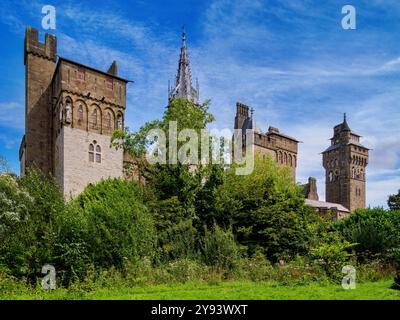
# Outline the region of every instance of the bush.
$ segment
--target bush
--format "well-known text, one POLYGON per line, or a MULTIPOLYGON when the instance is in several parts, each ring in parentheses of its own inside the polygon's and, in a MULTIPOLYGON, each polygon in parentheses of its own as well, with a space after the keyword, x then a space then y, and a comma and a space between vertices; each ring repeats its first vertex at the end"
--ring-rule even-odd
POLYGON ((56 221, 59 215, 62 215, 64 210, 64 201, 59 189, 53 179, 31 168, 25 177, 15 180, 2 176, 0 180, 0 197, 7 206, 1 206, 8 212, 3 212, 1 224, 4 232, 2 242, 0 246, 0 264, 7 268, 12 275, 19 277, 26 277, 33 282, 44 264, 54 263, 53 251, 57 236, 57 230, 56 221), (10 221, 10 216, 14 217, 10 221))
POLYGON ((154 259, 156 251, 156 235, 153 221, 146 207, 143 203, 141 188, 137 182, 131 181, 125 181, 118 179, 104 180, 94 185, 87 187, 84 191, 71 205, 77 210, 76 214, 82 216, 86 222, 86 237, 87 253, 92 263, 99 268, 109 268, 113 266, 121 270, 128 261, 136 261, 146 257, 154 259))
POLYGON ((374 209, 358 209, 346 219, 336 222, 334 228, 340 232, 346 240, 353 243, 357 243, 355 249, 359 257, 364 256, 368 253, 372 255, 383 257, 388 257, 388 253, 393 248, 400 247, 400 211, 395 211, 385 210, 381 208, 376 208, 374 209))
POLYGON ((219 226, 215 224, 211 230, 206 228, 204 237, 201 242, 201 249, 203 262, 207 265, 210 266, 229 271, 235 269, 237 263, 240 258, 240 251, 239 247, 236 242, 233 234, 231 229, 226 231, 222 230, 219 226))
POLYGON ((347 250, 355 245, 341 238, 339 234, 335 232, 331 232, 324 234, 320 245, 311 249, 310 253, 310 257, 316 261, 325 271, 328 277, 334 280, 340 279, 342 276, 342 268, 348 263, 350 255, 347 250))
POLYGON ((237 236, 238 241, 249 248, 249 254, 253 253, 262 247, 268 260, 276 262, 281 259, 289 260, 298 255, 303 255, 307 253, 312 241, 313 233, 309 226, 317 217, 311 208, 305 205, 305 201, 300 189, 293 181, 287 168, 283 169, 278 168, 273 160, 268 157, 261 159, 256 156, 254 170, 250 175, 244 176, 236 175, 234 167, 225 172, 224 183, 217 190, 215 194, 218 221, 229 221, 233 227, 233 231, 237 236))

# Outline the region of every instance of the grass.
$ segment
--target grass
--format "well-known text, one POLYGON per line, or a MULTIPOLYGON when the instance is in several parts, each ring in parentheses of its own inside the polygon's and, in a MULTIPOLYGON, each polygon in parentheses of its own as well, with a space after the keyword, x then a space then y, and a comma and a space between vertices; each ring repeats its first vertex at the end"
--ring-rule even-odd
POLYGON ((391 289, 392 280, 386 280, 382 281, 359 283, 355 290, 345 290, 339 285, 315 282, 305 285, 281 285, 275 282, 223 282, 216 284, 197 283, 197 282, 181 284, 138 286, 127 288, 121 288, 109 289, 101 288, 91 291, 59 289, 49 292, 41 290, 33 290, 22 293, 15 292, 7 295, 0 293, 0 299, 26 300, 37 299, 83 299, 112 300, 116 299, 121 300, 129 299, 138 300, 162 300, 166 299, 175 300, 185 299, 194 300, 206 300, 210 299, 221 300, 229 299, 236 300, 244 299, 277 300, 296 300, 301 299, 326 300, 400 300, 400 291, 391 289))

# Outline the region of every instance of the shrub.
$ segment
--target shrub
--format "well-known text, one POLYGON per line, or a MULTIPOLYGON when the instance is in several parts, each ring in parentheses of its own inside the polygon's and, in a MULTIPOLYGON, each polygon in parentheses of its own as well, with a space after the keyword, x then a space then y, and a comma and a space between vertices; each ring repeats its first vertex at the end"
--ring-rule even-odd
POLYGON ((353 243, 357 243, 355 249, 359 256, 359 257, 364 256, 368 253, 384 257, 388 257, 388 251, 393 248, 400 247, 400 211, 395 211, 385 210, 381 208, 376 208, 374 209, 358 209, 346 219, 336 222, 334 228, 340 232, 346 240, 353 243))
POLYGON ((289 260, 298 255, 302 255, 307 253, 313 237, 312 231, 308 226, 315 218, 315 214, 310 207, 306 206, 299 187, 295 185, 287 169, 279 169, 273 160, 268 157, 261 159, 256 156, 254 169, 251 174, 244 176, 235 175, 235 167, 225 171, 224 183, 217 190, 215 194, 217 215, 220 221, 230 221, 239 242, 248 247, 250 255, 259 248, 263 248, 266 256, 270 261, 277 261, 281 259, 289 260))
POLYGON ((7 210, 2 216, 4 220, 0 222, 7 231, 0 246, 0 264, 6 267, 12 275, 20 277, 27 277, 33 282, 37 274, 39 274, 43 264, 54 263, 53 254, 53 250, 56 239, 56 222, 58 215, 63 215, 64 205, 64 201, 59 189, 53 179, 31 168, 25 176, 17 180, 1 177, 0 188, 0 197, 7 205, 1 207, 7 210), (6 222, 6 216, 10 217, 10 213, 14 218, 6 222))
POLYGON ((339 234, 335 232, 331 232, 324 234, 320 245, 311 249, 310 253, 310 257, 316 261, 325 271, 328 277, 334 280, 341 278, 342 267, 348 264, 349 258, 352 255, 347 252, 347 250, 355 245, 341 238, 339 234))
POLYGON ((203 262, 207 265, 225 270, 232 271, 235 267, 237 263, 240 258, 240 251, 239 247, 236 242, 233 234, 231 229, 225 231, 218 226, 215 223, 211 230, 206 228, 204 237, 201 242, 201 249, 203 262))
POLYGON ((141 188, 137 182, 131 181, 125 181, 118 179, 104 180, 94 185, 87 187, 74 202, 73 207, 79 211, 75 213, 83 216, 86 221, 87 231, 86 237, 87 253, 91 261, 96 267, 103 268, 108 268, 114 266, 119 269, 123 269, 126 262, 131 261, 135 261, 148 256, 152 260, 155 256, 156 235, 153 221, 145 205, 143 204, 141 188))

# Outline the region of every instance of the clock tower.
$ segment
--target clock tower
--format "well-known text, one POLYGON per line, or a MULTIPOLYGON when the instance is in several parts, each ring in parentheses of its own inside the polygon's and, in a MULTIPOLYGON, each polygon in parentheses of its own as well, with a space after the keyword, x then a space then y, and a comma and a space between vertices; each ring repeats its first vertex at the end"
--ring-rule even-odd
POLYGON ((331 146, 323 152, 323 163, 326 173, 326 201, 341 204, 352 212, 356 209, 361 208, 365 208, 366 204, 366 167, 368 163, 369 149, 364 146, 360 143, 360 136, 352 131, 349 126, 345 114, 343 122, 335 126, 333 136, 331 139, 331 146))

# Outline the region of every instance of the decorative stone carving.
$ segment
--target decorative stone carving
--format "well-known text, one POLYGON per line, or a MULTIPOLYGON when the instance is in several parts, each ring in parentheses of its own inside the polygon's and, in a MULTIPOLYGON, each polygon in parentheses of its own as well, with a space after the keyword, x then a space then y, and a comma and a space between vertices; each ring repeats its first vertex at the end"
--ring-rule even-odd
POLYGON ((72 106, 69 104, 71 103, 67 103, 65 107, 65 122, 68 123, 68 124, 72 122, 72 106))

